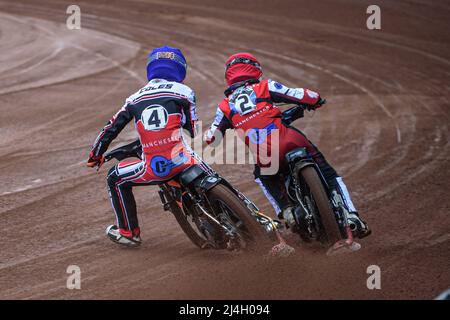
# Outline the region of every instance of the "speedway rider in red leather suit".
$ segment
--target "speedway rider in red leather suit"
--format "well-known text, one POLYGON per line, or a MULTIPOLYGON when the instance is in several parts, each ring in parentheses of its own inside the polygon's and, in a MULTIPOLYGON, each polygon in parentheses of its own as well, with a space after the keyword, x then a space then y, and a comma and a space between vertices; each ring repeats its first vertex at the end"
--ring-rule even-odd
POLYGON ((133 120, 141 142, 143 151, 142 160, 120 162, 109 171, 107 178, 108 189, 112 205, 116 215, 117 224, 107 228, 107 234, 110 239, 120 244, 131 246, 138 246, 141 241, 135 201, 132 191, 132 186, 152 185, 171 180, 176 175, 193 164, 203 165, 201 160, 183 140, 181 133, 182 129, 187 130, 193 138, 195 134, 195 124, 197 120, 195 95, 192 89, 182 83, 186 75, 186 61, 182 53, 179 49, 169 47, 155 48, 148 58, 147 71, 148 84, 126 99, 124 106, 118 111, 102 130, 93 145, 88 162, 88 166, 93 167, 102 163, 103 155, 112 141, 129 122, 133 120))
POLYGON ((293 214, 293 208, 287 196, 282 178, 282 174, 286 167, 284 157, 287 152, 299 147, 304 147, 317 163, 330 188, 335 190, 340 194, 350 213, 349 220, 358 227, 354 232, 356 237, 364 237, 371 233, 367 226, 359 217, 344 183, 316 146, 309 141, 304 134, 297 129, 284 124, 281 119, 281 111, 273 103, 286 103, 307 105, 309 110, 315 110, 324 103, 319 94, 311 90, 300 88, 289 88, 282 84, 271 80, 262 80, 262 69, 257 59, 249 53, 238 53, 230 57, 226 62, 225 78, 229 87, 225 92, 226 98, 219 104, 214 122, 206 134, 206 143, 215 143, 222 138, 227 129, 236 129, 256 158, 256 163, 254 173, 255 179, 274 208, 279 218, 284 218, 289 227, 296 223, 293 214), (275 172, 268 174, 262 170, 270 166, 275 161, 280 165, 275 172), (278 156, 270 151, 275 143, 279 151, 278 156), (261 158, 260 154, 267 154, 271 162, 261 158), (265 152, 261 152, 261 146, 265 145, 265 152))

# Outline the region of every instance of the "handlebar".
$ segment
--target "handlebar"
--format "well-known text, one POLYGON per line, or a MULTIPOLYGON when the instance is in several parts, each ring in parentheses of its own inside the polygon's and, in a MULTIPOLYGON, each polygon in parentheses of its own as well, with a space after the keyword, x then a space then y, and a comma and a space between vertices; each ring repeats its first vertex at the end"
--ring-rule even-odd
POLYGON ((120 161, 126 158, 133 157, 135 157, 141 159, 142 149, 142 147, 139 139, 136 140, 126 145, 116 148, 109 152, 104 155, 105 159, 105 162, 107 162, 114 158, 120 161))
POLYGON ((309 111, 314 110, 318 107, 322 106, 323 105, 327 102, 325 99, 321 99, 316 105, 315 107, 311 107, 310 105, 302 104, 300 103, 295 105, 287 110, 283 111, 281 117, 282 121, 286 124, 289 125, 296 120, 300 118, 304 117, 304 112, 305 110, 309 111))

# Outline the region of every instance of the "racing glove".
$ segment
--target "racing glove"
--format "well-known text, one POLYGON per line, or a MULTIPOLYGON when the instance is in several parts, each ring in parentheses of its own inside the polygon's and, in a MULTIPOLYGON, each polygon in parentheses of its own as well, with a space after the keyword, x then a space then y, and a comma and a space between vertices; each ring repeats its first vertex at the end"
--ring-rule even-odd
POLYGON ((327 101, 325 100, 327 99, 319 98, 318 102, 316 104, 308 106, 307 107, 308 110, 315 110, 323 106, 327 101))
POLYGON ((105 160, 104 156, 100 155, 99 156, 95 156, 93 153, 93 151, 91 151, 89 157, 89 158, 87 162, 87 166, 93 168, 97 166, 99 167, 103 164, 105 160))

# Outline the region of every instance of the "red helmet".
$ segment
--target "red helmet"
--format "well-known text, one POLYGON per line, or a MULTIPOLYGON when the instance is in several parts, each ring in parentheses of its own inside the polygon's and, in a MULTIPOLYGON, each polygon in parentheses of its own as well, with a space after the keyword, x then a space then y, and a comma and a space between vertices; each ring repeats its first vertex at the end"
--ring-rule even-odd
POLYGON ((225 78, 228 86, 230 86, 238 82, 245 81, 251 79, 259 79, 262 75, 262 69, 260 64, 256 58, 252 54, 248 53, 242 52, 233 55, 227 59, 226 64, 225 78))

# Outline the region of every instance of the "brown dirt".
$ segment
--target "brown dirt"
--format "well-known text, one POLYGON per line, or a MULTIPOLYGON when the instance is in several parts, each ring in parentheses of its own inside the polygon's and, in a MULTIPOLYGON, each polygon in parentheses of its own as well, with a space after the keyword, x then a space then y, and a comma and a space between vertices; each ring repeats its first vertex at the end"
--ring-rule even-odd
MULTIPOLYGON (((227 1, 206 5, 201 1, 80 1, 83 31, 70 31, 64 28, 67 2, 52 0, 2 1, 0 5, 0 178, 0 240, 0 299, 172 298, 344 299, 431 299, 450 285, 449 150, 450 8, 446 1, 379 1, 382 11, 382 31, 370 31, 365 28, 367 0, 281 1, 227 1), (97 174, 83 166, 90 146, 102 124, 121 106, 123 99, 144 83, 146 55, 151 48, 164 44, 179 46, 185 51, 189 64, 188 84, 198 92, 200 117, 209 124, 224 90, 223 71, 225 58, 237 50, 250 51, 258 55, 268 76, 294 86, 303 86, 318 90, 330 102, 322 110, 295 123, 317 144, 345 178, 358 207, 373 229, 373 236, 362 241, 363 249, 352 255, 327 258, 318 247, 302 245, 291 239, 298 249, 292 259, 271 262, 222 252, 200 251, 191 244, 170 215, 162 211, 154 188, 136 189, 144 242, 138 250, 122 250, 105 238, 103 229, 114 220, 105 188, 105 168, 97 174), (82 269, 82 290, 67 290, 66 267, 77 264, 82 269), (380 265, 382 273, 382 290, 368 290, 366 269, 369 265, 380 265)), ((252 179, 250 166, 223 166, 214 167, 269 213, 270 207, 252 179)), ((118 138, 118 143, 128 141, 134 134, 131 127, 118 138)))

